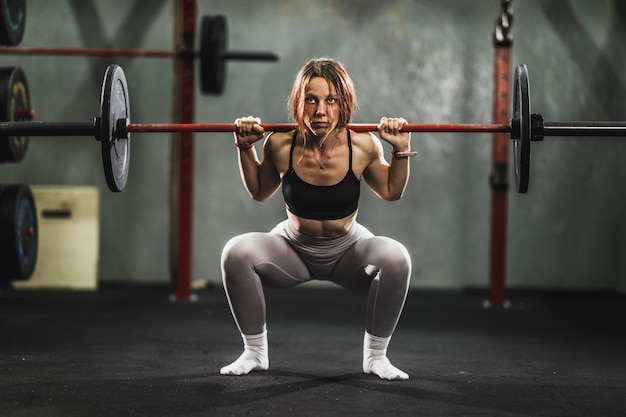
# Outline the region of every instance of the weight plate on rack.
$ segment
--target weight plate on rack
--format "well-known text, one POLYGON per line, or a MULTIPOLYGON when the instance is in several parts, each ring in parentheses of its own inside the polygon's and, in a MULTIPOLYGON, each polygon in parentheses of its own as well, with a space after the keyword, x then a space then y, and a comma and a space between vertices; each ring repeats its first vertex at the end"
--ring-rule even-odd
MULTIPOLYGON (((15 121, 28 120, 20 117, 19 113, 23 110, 31 110, 31 105, 27 81, 25 73, 20 67, 6 67, 0 69, 0 115, 1 121, 11 122, 15 121)), ((28 136, 9 136, 0 134, 0 162, 18 162, 22 160, 26 153, 28 145, 28 136)))
POLYGON ((38 250, 38 228, 36 207, 33 195, 28 185, 12 185, 2 186, 0 190, 0 266, 0 281, 21 280, 26 280, 31 277, 36 265, 38 250))
POLYGON ((109 66, 106 70, 101 93, 100 126, 100 136, 103 166, 107 183, 111 191, 118 192, 124 190, 128 177, 129 171, 131 144, 130 134, 125 138, 117 138, 115 132, 118 119, 124 118, 130 122, 130 111, 129 94, 125 75, 121 67, 115 64, 109 66))
POLYGON ((526 66, 522 64, 517 66, 515 70, 514 80, 513 99, 513 111, 511 124, 512 128, 511 136, 513 140, 515 174, 517 191, 519 193, 524 193, 528 191, 530 168, 531 136, 530 91, 528 76, 528 71, 526 66))
POLYGON ((227 25, 226 18, 220 14, 216 16, 204 16, 201 21, 200 42, 200 72, 201 90, 205 93, 218 95, 223 93, 226 82, 226 61, 221 57, 227 46, 227 25))
POLYGON ((0 17, 1 21, 0 28, 0 45, 15 46, 19 45, 22 40, 25 28, 26 12, 26 0, 0 0, 0 17))

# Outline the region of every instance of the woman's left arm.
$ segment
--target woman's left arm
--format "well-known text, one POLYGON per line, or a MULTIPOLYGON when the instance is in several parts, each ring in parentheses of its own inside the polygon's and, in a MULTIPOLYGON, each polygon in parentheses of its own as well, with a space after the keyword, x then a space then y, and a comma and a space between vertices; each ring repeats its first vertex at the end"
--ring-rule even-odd
POLYGON ((381 139, 392 145, 392 153, 389 164, 384 157, 382 144, 376 137, 372 135, 373 145, 372 154, 372 158, 363 173, 364 179, 371 189, 381 198, 388 201, 393 201, 401 198, 408 182, 409 174, 409 158, 406 153, 410 151, 410 133, 400 131, 406 120, 399 118, 389 118, 383 117, 378 127, 378 133, 381 139), (396 156, 395 152, 400 152, 400 156, 396 156))

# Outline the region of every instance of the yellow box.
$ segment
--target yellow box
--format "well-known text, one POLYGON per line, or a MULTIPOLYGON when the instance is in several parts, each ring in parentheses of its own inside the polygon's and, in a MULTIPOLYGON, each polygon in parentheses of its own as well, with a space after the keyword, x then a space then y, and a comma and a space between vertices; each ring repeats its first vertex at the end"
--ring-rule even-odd
POLYGON ((76 186, 31 186, 37 208, 39 250, 34 274, 29 281, 13 281, 13 287, 17 289, 65 289, 92 290, 97 288, 98 278, 99 246, 99 191, 98 187, 76 186))

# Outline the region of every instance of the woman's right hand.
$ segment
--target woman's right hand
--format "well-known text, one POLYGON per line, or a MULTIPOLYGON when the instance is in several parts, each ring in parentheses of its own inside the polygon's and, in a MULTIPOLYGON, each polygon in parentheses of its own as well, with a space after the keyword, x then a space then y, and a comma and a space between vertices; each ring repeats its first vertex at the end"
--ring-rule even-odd
POLYGON ((261 122, 260 118, 256 118, 252 116, 246 117, 235 119, 236 130, 234 134, 237 146, 241 149, 249 149, 256 142, 263 139, 265 131, 260 124, 261 122))

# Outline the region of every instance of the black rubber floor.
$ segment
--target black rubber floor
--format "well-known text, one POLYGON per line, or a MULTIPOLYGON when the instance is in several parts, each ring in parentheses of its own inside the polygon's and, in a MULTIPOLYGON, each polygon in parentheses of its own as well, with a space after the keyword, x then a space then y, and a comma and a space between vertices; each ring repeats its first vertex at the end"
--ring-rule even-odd
POLYGON ((365 295, 338 289, 301 288, 267 291, 270 370, 239 377, 220 376, 218 369, 238 357, 242 345, 221 288, 198 291, 199 300, 192 303, 169 303, 167 287, 105 287, 95 292, 3 291, 0 295, 0 416, 82 417, 111 416, 476 416, 623 417, 626 413, 626 297, 612 293, 510 292, 511 309, 486 309, 481 306, 486 294, 478 291, 412 291, 388 353, 393 363, 410 374, 409 381, 387 382, 361 372, 365 295))

